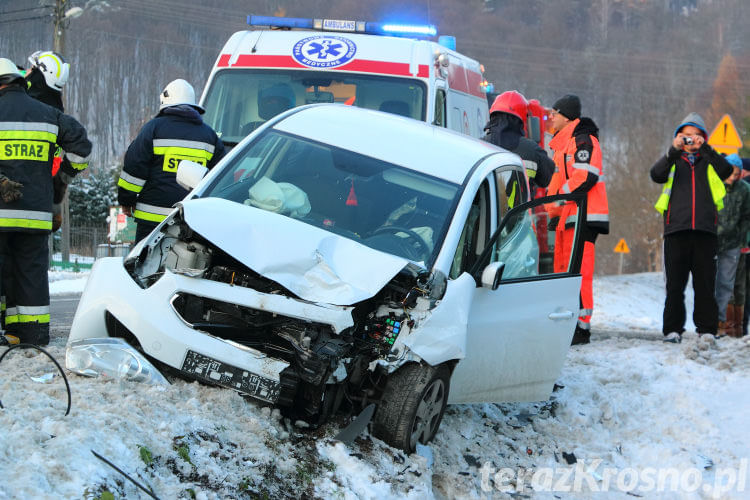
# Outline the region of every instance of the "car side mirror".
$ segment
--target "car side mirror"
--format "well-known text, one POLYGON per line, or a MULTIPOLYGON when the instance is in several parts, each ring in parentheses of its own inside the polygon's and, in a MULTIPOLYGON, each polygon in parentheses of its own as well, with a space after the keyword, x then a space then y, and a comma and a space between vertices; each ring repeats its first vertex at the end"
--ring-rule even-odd
POLYGON ((495 291, 497 289, 502 278, 505 266, 505 262, 492 262, 484 268, 481 278, 481 283, 482 287, 495 291))
POLYGON ((206 167, 197 163, 187 160, 181 160, 178 166, 176 177, 177 184, 190 191, 201 181, 208 171, 206 167))

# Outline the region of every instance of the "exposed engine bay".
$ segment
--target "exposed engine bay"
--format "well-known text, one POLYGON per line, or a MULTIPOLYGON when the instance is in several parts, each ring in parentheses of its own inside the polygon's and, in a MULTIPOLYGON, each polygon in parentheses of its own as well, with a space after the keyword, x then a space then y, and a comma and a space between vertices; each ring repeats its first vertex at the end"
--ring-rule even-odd
POLYGON ((285 297, 291 302, 338 310, 347 314, 347 324, 332 324, 318 318, 303 317, 298 313, 286 313, 279 307, 252 307, 200 296, 193 293, 177 292, 171 299, 172 309, 190 328, 243 347, 252 349, 272 358, 290 363, 282 373, 278 384, 271 384, 224 363, 214 362, 214 370, 202 370, 213 361, 204 354, 188 351, 179 374, 213 384, 224 386, 276 405, 291 416, 304 419, 313 424, 321 423, 338 410, 357 411, 380 397, 385 376, 406 362, 415 360, 415 356, 399 340, 408 336, 429 314, 445 293, 446 279, 442 273, 432 273, 410 262, 377 293, 368 299, 346 306, 312 303, 295 294, 280 284, 254 271, 191 229, 178 213, 164 224, 158 234, 153 233, 137 254, 132 254, 124 263, 126 270, 141 288, 149 288, 168 271, 190 277, 254 290, 265 296, 285 297))

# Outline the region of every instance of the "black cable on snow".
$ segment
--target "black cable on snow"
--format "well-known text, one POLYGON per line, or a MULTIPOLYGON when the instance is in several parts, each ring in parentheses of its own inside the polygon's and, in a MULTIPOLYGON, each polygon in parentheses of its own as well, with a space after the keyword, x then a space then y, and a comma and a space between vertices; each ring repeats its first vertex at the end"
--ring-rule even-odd
POLYGON ((101 460, 121 474, 142 490, 152 498, 156 500, 160 500, 152 491, 148 489, 119 468, 107 459, 93 450, 90 450, 97 458, 101 460))
MULTIPOLYGON (((65 416, 69 415, 72 402, 71 392, 69 383, 61 366, 46 350, 34 344, 24 343, 12 345, 0 356, 0 363, 11 350, 18 348, 33 348, 45 354, 55 365, 62 376, 66 386, 68 402, 65 416)), ((0 409, 4 409, 1 400, 0 402, 0 409)))

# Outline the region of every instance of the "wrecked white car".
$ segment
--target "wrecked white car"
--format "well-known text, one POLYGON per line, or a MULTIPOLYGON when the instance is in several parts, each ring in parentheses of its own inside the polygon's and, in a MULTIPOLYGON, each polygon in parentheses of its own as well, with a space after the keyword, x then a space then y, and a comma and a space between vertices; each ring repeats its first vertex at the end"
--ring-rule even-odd
MULTIPOLYGON (((101 258, 93 268, 73 322, 66 353, 66 367, 75 373, 159 381, 165 372, 232 389, 277 406, 293 417, 320 424, 337 411, 357 412, 372 403, 376 404, 370 432, 391 444, 409 451, 433 438, 447 403, 546 400, 559 374, 574 330, 579 306, 579 253, 574 245, 563 272, 553 273, 554 233, 547 225, 546 207, 564 203, 576 210, 576 201, 569 195, 528 202, 528 185, 520 159, 513 154, 459 134, 394 115, 339 105, 315 105, 287 111, 249 136, 197 184, 187 199, 125 258, 101 258)), ((192 187, 190 165, 182 163, 177 177, 192 187)), ((574 225, 581 214, 567 218, 574 225)))

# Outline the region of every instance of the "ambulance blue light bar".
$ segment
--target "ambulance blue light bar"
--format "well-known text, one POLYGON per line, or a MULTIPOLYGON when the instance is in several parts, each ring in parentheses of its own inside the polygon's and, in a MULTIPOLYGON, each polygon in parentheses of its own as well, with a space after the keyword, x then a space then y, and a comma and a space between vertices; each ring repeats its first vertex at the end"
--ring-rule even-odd
POLYGON ((408 36, 412 37, 423 36, 431 37, 437 34, 436 27, 429 25, 409 25, 390 23, 381 23, 347 20, 319 19, 291 18, 282 17, 249 15, 247 19, 247 24, 253 26, 267 26, 272 28, 289 29, 293 28, 369 34, 377 35, 408 36))

